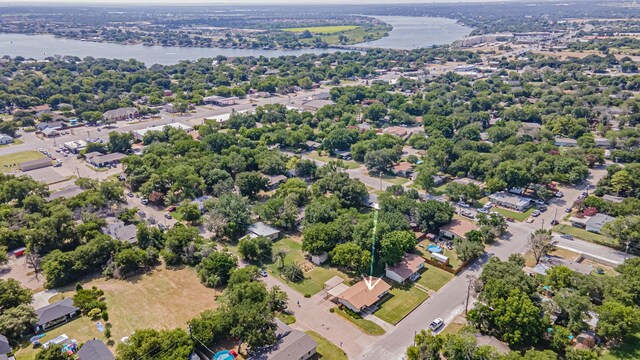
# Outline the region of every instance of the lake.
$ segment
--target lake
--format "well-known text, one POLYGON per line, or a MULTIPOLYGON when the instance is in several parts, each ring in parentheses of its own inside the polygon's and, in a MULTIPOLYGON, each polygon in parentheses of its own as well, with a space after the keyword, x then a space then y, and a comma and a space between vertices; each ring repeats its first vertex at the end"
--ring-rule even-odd
MULTIPOLYGON (((269 50, 176 47, 148 46, 138 45, 125 45, 109 43, 100 43, 61 38, 47 35, 0 34, 0 55, 21 56, 28 58, 42 59, 55 55, 69 55, 81 57, 91 56, 97 58, 112 58, 127 59, 134 58, 148 65, 156 64, 171 65, 183 60, 195 60, 201 58, 210 58, 220 55, 229 57, 258 56, 276 57, 281 56, 296 56, 308 53, 316 54, 340 51, 336 49, 269 50)), ((450 43, 470 33, 472 29, 459 25, 452 19, 425 17, 380 16, 376 18, 388 23, 394 27, 387 37, 371 42, 359 44, 356 46, 400 49, 410 49, 450 43)))

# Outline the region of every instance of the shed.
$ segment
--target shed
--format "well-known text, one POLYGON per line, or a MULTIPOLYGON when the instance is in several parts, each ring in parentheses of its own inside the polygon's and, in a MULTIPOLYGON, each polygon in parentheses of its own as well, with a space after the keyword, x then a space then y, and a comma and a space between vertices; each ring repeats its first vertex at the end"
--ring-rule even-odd
POLYGON ((19 167, 22 172, 38 169, 51 166, 52 164, 52 160, 48 158, 40 158, 42 159, 38 159, 24 162, 19 164, 19 167))

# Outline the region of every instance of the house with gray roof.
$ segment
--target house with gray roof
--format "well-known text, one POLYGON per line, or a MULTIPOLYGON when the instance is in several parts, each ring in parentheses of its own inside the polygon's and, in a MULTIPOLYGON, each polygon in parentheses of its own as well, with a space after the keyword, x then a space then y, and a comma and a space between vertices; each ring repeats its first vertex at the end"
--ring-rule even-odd
POLYGON ((262 349, 248 359, 253 360, 306 360, 315 356, 317 352, 317 344, 315 340, 308 335, 301 331, 293 329, 276 318, 276 323, 277 327, 276 332, 277 342, 273 345, 262 349))
POLYGON ((77 354, 79 360, 113 360, 116 358, 114 356, 104 343, 100 340, 95 339, 87 341, 78 351, 77 354))
POLYGON ((10 136, 5 134, 0 134, 0 145, 4 145, 12 143, 14 141, 13 137, 10 136))
POLYGON ((253 237, 262 236, 270 239, 275 240, 279 237, 280 233, 279 229, 274 228, 263 222, 257 222, 253 224, 248 228, 249 236, 253 237))
POLYGON ((134 245, 137 241, 137 236, 136 238, 137 229, 135 225, 131 224, 127 225, 119 219, 108 224, 102 228, 103 233, 108 235, 117 240, 129 243, 134 245))
POLYGON ((71 298, 67 298, 36 310, 36 312, 38 319, 36 323, 35 332, 45 331, 52 328, 67 322, 79 315, 80 309, 73 305, 73 301, 71 298))
POLYGON ((107 121, 112 121, 112 122, 116 121, 131 120, 137 118, 139 115, 139 110, 133 107, 127 107, 125 108, 120 108, 112 110, 107 111, 103 114, 103 118, 107 121))
POLYGON ((599 213, 589 218, 585 223, 585 230, 596 233, 600 233, 604 225, 615 220, 615 218, 608 215, 599 213))
POLYGON ((2 355, 3 356, 12 352, 12 348, 9 343, 8 339, 4 336, 0 334, 0 360, 2 355))

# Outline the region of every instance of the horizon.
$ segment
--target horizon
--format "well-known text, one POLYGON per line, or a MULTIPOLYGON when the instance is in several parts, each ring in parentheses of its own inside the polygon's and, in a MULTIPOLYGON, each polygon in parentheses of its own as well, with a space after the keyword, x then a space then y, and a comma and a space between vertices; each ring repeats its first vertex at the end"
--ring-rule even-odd
MULTIPOLYGON (((522 3, 526 2, 537 3, 551 2, 555 0, 536 0, 532 1, 524 0, 408 0, 399 2, 391 0, 270 0, 266 1, 252 0, 216 0, 212 1, 204 0, 189 0, 185 2, 176 3, 176 0, 137 0, 133 1, 119 0, 49 0, 30 1, 0 0, 0 5, 7 6, 29 6, 52 5, 81 5, 85 6, 100 5, 123 5, 136 6, 141 5, 184 6, 201 5, 222 6, 249 5, 254 6, 283 5, 294 5, 298 6, 307 5, 419 5, 438 4, 493 3, 522 3)), ((574 0, 571 2, 584 2, 590 0, 574 0)))

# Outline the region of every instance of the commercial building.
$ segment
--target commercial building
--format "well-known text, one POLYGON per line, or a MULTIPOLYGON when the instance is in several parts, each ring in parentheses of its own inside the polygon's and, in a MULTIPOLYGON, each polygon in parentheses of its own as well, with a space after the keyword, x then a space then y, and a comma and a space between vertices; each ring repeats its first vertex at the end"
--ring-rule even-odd
POLYGON ((39 159, 23 162, 18 165, 21 171, 23 171, 23 172, 42 168, 47 167, 52 165, 52 160, 48 158, 43 158, 39 159))
POLYGON ((135 130, 132 132, 136 141, 142 141, 146 133, 150 131, 163 131, 167 127, 185 131, 187 133, 192 131, 194 129, 190 126, 179 122, 175 122, 164 125, 161 125, 150 127, 143 129, 135 130))
POLYGON ((345 291, 340 294, 337 298, 339 303, 353 311, 359 313, 373 307, 385 296, 389 293, 391 286, 383 280, 375 277, 371 277, 366 280, 364 279, 355 284, 345 291))
POLYGON ((100 168, 110 165, 114 165, 120 163, 121 160, 127 156, 127 155, 117 152, 115 153, 107 154, 105 155, 98 153, 95 155, 97 153, 90 153, 91 155, 90 157, 88 153, 85 157, 85 160, 94 166, 100 168))
POLYGON ((64 147, 68 149, 71 153, 77 154, 85 148, 86 148, 87 144, 84 140, 75 140, 77 141, 72 141, 64 143, 64 147))
POLYGON ((302 109, 306 111, 314 112, 325 106, 331 106, 336 104, 331 100, 310 100, 305 102, 302 105, 302 109))
POLYGON ((425 262, 424 258, 418 255, 410 253, 407 253, 398 264, 387 268, 385 272, 386 277, 398 283, 404 283, 408 281, 412 282, 416 280, 420 277, 420 270, 424 269, 425 262))
POLYGON ((108 122, 122 121, 131 120, 139 117, 139 112, 137 108, 131 107, 127 107, 125 108, 120 108, 112 110, 106 111, 103 115, 103 119, 108 122))
POLYGON ((214 96, 211 96, 203 98, 203 102, 206 104, 210 104, 218 106, 227 106, 235 104, 238 99, 238 97, 230 97, 214 96))
POLYGON ((530 207, 531 203, 531 199, 526 198, 512 193, 506 192, 497 192, 489 196, 490 201, 495 204, 503 207, 521 212, 523 212, 530 207))

